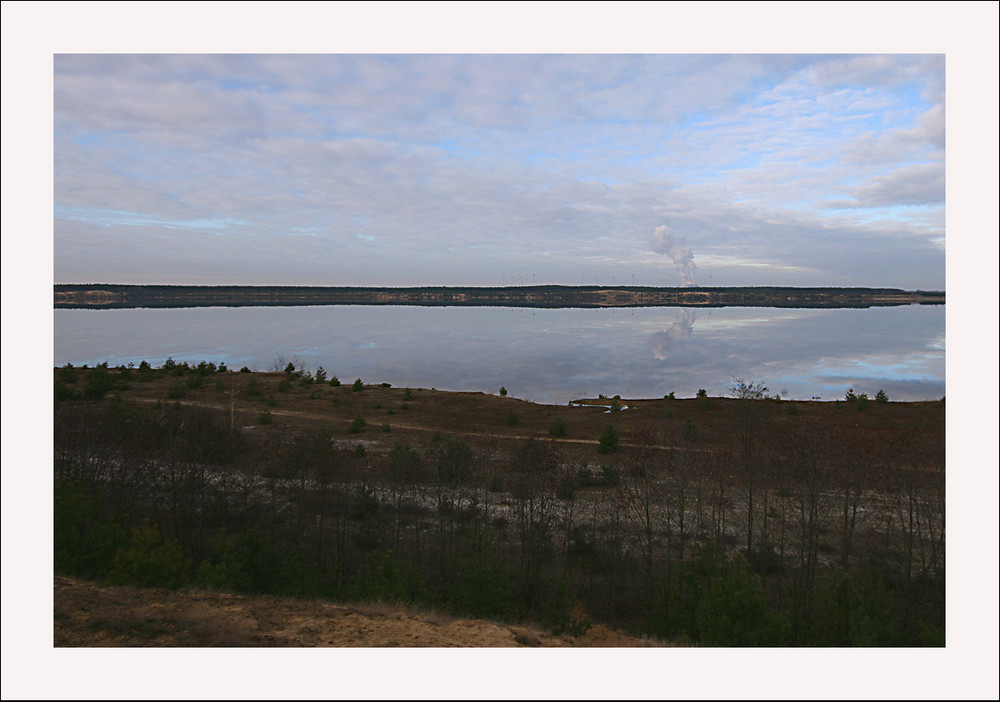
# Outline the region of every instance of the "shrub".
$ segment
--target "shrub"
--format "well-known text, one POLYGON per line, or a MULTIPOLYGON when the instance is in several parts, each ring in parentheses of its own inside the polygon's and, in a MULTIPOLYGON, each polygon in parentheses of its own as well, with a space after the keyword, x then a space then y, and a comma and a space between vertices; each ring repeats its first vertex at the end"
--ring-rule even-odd
POLYGON ((549 428, 548 432, 552 437, 562 438, 567 435, 567 426, 564 420, 560 418, 553 421, 553 422, 549 428))
POLYGON ((366 420, 360 415, 356 415, 349 428, 349 433, 358 433, 364 430, 364 428, 366 425, 366 420))
POLYGON ((591 487, 614 487, 620 483, 620 474, 617 468, 611 465, 603 465, 598 473, 593 472, 588 466, 579 467, 574 475, 574 482, 576 487, 584 488, 591 487))
POLYGON ((327 379, 327 375, 325 369, 320 365, 315 372, 315 381, 318 383, 325 383, 327 379))
POLYGON ((412 483, 421 481, 424 477, 423 462, 419 453, 410 445, 397 441, 388 454, 388 467, 391 480, 395 483, 412 483))
POLYGON ((567 500, 573 499, 578 485, 576 478, 572 475, 567 475, 560 479, 556 487, 555 494, 557 498, 567 500))
POLYGON ((513 575, 502 563, 474 556, 459 560, 455 568, 456 576, 445 589, 446 596, 455 611, 479 618, 487 618, 501 620, 508 616, 510 605, 511 594, 515 586, 513 575))
POLYGON ((470 478, 473 461, 473 456, 471 448, 461 440, 448 439, 437 455, 437 468, 439 480, 444 484, 456 486, 465 482, 470 478))
POLYGON ((512 409, 508 409, 505 419, 506 427, 515 426, 519 424, 519 417, 512 409))
POLYGON ((789 402, 786 407, 786 413, 789 415, 798 415, 798 405, 794 402, 789 402))
POLYGON ((183 585, 188 564, 184 556, 182 546, 176 541, 163 542, 161 538, 158 526, 146 520, 141 526, 133 529, 130 546, 117 550, 114 560, 114 567, 109 575, 112 584, 129 584, 144 587, 161 587, 175 589, 183 585))
POLYGON ((609 465, 604 465, 601 469, 601 480, 603 485, 610 487, 617 486, 620 482, 620 475, 618 470, 616 467, 609 465))
POLYGON ((707 390, 703 389, 699 389, 695 395, 699 398, 707 398, 708 394, 707 395, 707 390))
POLYGON ((355 487, 350 516, 356 520, 365 520, 373 516, 379 511, 380 505, 377 495, 372 487, 367 484, 360 484, 355 487))
POLYGON ((682 436, 685 442, 693 442, 697 440, 698 436, 698 429, 696 424, 692 419, 687 419, 684 426, 682 436))
POLYGON ((583 613, 580 603, 574 599, 565 580, 560 579, 549 588, 541 604, 541 618, 547 629, 553 634, 557 636, 565 634, 572 636, 582 636, 591 628, 592 624, 590 617, 583 613))
POLYGON ((359 378, 353 382, 351 390, 354 392, 358 392, 363 390, 364 386, 361 379, 359 378))
POLYGON ((55 483, 53 525, 54 566, 57 572, 69 572, 94 579, 106 575, 113 565, 116 546, 123 540, 104 500, 83 484, 58 478, 55 483))
POLYGON ((89 400, 100 400, 107 392, 117 389, 123 389, 127 387, 124 381, 117 379, 108 372, 106 363, 99 365, 90 373, 87 376, 85 385, 83 389, 83 398, 89 400))
POLYGON ((883 389, 879 389, 875 397, 875 401, 881 404, 888 403, 889 399, 887 395, 883 389))
POLYGON ((54 398, 56 402, 64 400, 70 400, 75 398, 76 394, 67 384, 60 380, 56 380, 54 386, 54 398))
POLYGON ((269 410, 265 409, 266 410, 261 411, 258 418, 259 424, 263 425, 267 425, 272 423, 273 419, 271 414, 269 410))
POLYGON ((500 396, 505 397, 507 396, 507 391, 506 387, 501 387, 499 391, 500 396))
POLYGON ((620 440, 618 432, 614 425, 607 425, 600 436, 598 443, 598 452, 604 454, 618 451, 620 447, 620 440))
POLYGON ((67 363, 66 365, 59 369, 58 380, 64 383, 72 384, 76 382, 78 377, 78 374, 76 370, 71 364, 67 363))
POLYGON ((195 369, 196 373, 201 376, 215 374, 218 370, 215 364, 212 362, 201 361, 195 369))
POLYGON ((185 383, 179 380, 174 380, 171 384, 168 390, 168 399, 179 399, 184 398, 186 394, 185 383))
POLYGON ((242 366, 239 372, 242 373, 249 373, 251 372, 249 368, 246 366, 242 366))
POLYGON ((412 391, 409 387, 404 390, 403 397, 403 402, 408 401, 412 399, 412 391))
POLYGON ((745 559, 738 556, 722 565, 720 573, 711 579, 695 608, 695 620, 698 631, 698 638, 703 645, 728 647, 741 646, 773 646, 783 639, 783 621, 777 613, 770 608, 760 578, 753 572, 745 559))
MULTIPOLYGON (((768 387, 762 382, 747 381, 743 378, 733 378, 729 392, 730 396, 739 400, 762 400, 771 399, 768 394, 768 387)), ((774 399, 780 399, 780 395, 776 395, 774 399)))
POLYGON ((342 384, 341 383, 337 377, 333 376, 329 381, 329 385, 332 387, 338 387, 342 384))

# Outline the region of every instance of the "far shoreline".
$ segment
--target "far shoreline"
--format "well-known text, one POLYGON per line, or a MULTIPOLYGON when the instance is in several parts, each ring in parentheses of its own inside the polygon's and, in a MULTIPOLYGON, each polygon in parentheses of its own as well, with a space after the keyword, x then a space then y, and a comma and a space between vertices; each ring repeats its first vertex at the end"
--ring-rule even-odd
POLYGON ((489 306, 543 308, 680 307, 862 308, 913 305, 944 305, 944 291, 909 291, 893 288, 847 287, 791 287, 769 286, 724 287, 574 286, 546 285, 495 287, 460 287, 438 286, 414 287, 131 285, 116 284, 54 284, 53 309, 95 309, 278 306, 389 305, 482 307, 489 306))

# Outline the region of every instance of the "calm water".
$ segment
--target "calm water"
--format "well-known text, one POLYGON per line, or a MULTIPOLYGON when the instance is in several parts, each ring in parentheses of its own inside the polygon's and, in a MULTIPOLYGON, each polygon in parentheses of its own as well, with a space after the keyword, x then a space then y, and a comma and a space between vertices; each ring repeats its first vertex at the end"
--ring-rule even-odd
POLYGON ((503 385, 513 397, 560 405, 577 398, 619 394, 627 398, 660 397, 672 391, 679 397, 691 397, 702 387, 712 395, 726 395, 734 376, 765 383, 772 391, 794 399, 842 399, 848 387, 871 395, 883 388, 892 400, 934 400, 945 395, 945 311, 943 305, 864 309, 800 310, 745 308, 544 309, 330 306, 320 307, 93 310, 54 310, 54 365, 108 362, 113 366, 146 360, 156 366, 165 360, 225 362, 232 371, 244 366, 261 371, 281 369, 289 362, 312 372, 320 366, 343 381, 387 382, 393 385, 496 393, 503 385))

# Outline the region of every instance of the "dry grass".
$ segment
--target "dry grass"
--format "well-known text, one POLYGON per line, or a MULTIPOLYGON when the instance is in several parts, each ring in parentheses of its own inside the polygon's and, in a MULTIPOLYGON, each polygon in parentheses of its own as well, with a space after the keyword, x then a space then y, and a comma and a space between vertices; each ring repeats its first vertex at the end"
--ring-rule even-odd
MULTIPOLYGON (((609 414, 600 408, 542 405, 514 398, 478 392, 447 392, 430 389, 391 388, 372 383, 355 393, 349 381, 338 387, 316 383, 304 385, 294 379, 290 384, 283 373, 223 373, 208 377, 199 389, 187 390, 183 399, 169 399, 170 386, 178 379, 158 371, 152 382, 138 382, 134 371, 127 390, 117 392, 123 400, 141 403, 187 404, 214 409, 249 433, 326 429, 342 446, 364 445, 368 450, 387 451, 398 442, 421 446, 449 436, 487 448, 513 444, 531 437, 556 443, 568 461, 599 461, 598 440, 607 424, 616 426, 626 447, 652 428, 659 436, 658 442, 676 447, 689 421, 697 425, 697 448, 708 449, 731 446, 738 417, 737 401, 727 398, 711 398, 707 404, 696 399, 620 399, 630 410, 609 414), (565 437, 552 437, 548 431, 557 419, 566 427, 565 437), (349 431, 357 416, 365 418, 366 426, 362 432, 349 431), (259 416, 266 408, 272 423, 262 427, 259 416), (259 396, 246 394, 251 382, 259 389, 259 396), (517 424, 507 422, 511 411, 517 416, 517 424), (380 430, 387 423, 391 431, 380 430)), ((796 413, 788 414, 789 402, 761 402, 762 427, 770 438, 779 441, 790 433, 816 428, 826 432, 846 431, 866 436, 873 446, 888 432, 904 431, 933 438, 944 454, 944 405, 941 401, 879 404, 870 402, 864 412, 851 403, 795 401, 796 413)), ((609 402, 595 398, 579 398, 590 403, 609 402)))
POLYGON ((631 637, 599 626, 581 637, 555 636, 539 628, 457 618, 423 607, 415 608, 396 603, 378 602, 348 605, 266 596, 247 596, 199 591, 171 591, 120 586, 104 587, 77 578, 55 577, 55 647, 457 647, 645 647, 665 645, 650 639, 631 637))

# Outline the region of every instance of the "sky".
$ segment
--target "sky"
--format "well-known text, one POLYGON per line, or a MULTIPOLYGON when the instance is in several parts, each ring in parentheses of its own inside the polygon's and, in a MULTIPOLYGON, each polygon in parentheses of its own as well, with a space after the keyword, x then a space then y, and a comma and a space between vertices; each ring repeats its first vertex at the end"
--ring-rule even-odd
POLYGON ((945 289, 945 53, 887 54, 632 53, 624 54, 66 54, 54 55, 54 282, 335 285, 504 285, 555 284, 879 286, 940 290, 945 289))

